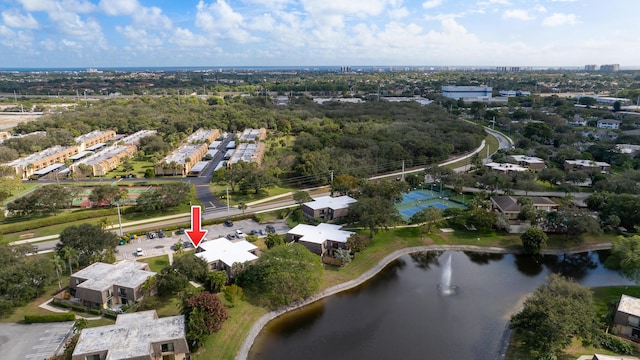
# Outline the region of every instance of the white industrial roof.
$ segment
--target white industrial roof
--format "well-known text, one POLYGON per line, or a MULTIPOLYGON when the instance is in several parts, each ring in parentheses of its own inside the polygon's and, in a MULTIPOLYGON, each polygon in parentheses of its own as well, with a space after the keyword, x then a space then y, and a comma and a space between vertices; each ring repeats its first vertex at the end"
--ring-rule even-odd
POLYGON ((544 163, 544 160, 540 158, 536 157, 532 157, 523 155, 512 155, 511 157, 516 161, 521 162, 525 162, 530 164, 539 163, 544 163))
POLYGON ((73 276, 87 280, 78 285, 79 288, 85 288, 100 291, 111 287, 115 285, 132 288, 141 285, 148 278, 157 274, 154 272, 143 270, 148 264, 133 261, 123 261, 116 264, 108 264, 99 262, 92 264, 85 268, 73 274, 73 276))
POLYGON ((303 236, 298 240, 317 244, 321 244, 328 240, 342 243, 346 243, 347 239, 354 233, 348 231, 340 230, 341 225, 337 225, 322 223, 316 226, 304 224, 300 224, 291 229, 288 233, 300 236, 303 236))
POLYGON ((225 238, 221 237, 210 241, 203 242, 198 247, 204 251, 202 251, 195 254, 208 263, 211 263, 217 261, 221 261, 230 267, 235 263, 243 263, 255 260, 259 257, 249 252, 258 248, 256 246, 245 240, 241 240, 232 242, 225 238))
POLYGON ((315 198, 314 201, 304 203, 304 205, 314 210, 327 208, 334 209, 342 209, 347 208, 349 204, 357 202, 358 201, 346 195, 344 196, 335 197, 327 196, 323 196, 315 198))

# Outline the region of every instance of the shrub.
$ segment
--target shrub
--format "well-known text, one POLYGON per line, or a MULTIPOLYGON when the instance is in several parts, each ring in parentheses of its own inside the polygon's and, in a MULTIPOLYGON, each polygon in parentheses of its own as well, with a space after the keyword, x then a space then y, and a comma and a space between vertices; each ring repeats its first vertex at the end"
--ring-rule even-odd
POLYGON ((58 322, 62 322, 71 321, 75 320, 75 313, 56 313, 58 314, 36 315, 24 315, 25 322, 30 323, 39 323, 58 322))
POLYGON ((109 318, 115 320, 117 318, 117 314, 109 312, 105 312, 104 315, 104 317, 109 318))
POLYGON ((69 308, 72 306, 68 303, 63 301, 57 300, 59 299, 54 299, 52 302, 53 305, 65 308, 69 308))
POLYGON ((89 311, 91 314, 100 315, 102 314, 102 311, 99 309, 90 309, 89 311))
POLYGON ((82 312, 87 312, 87 308, 83 306, 73 305, 71 305, 71 309, 75 311, 82 312))
POLYGON ((614 352, 620 354, 629 355, 633 354, 633 346, 628 342, 620 338, 613 335, 604 333, 600 337, 600 344, 603 348, 614 352))

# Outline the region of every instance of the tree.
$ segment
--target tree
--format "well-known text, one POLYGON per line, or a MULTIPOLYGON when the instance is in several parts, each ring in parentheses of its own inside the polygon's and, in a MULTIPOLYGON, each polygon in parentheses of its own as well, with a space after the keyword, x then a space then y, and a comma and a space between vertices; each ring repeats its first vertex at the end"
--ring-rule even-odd
POLYGON ((243 292, 242 288, 235 284, 231 284, 231 285, 223 287, 222 292, 225 299, 229 302, 231 308, 232 307, 233 307, 236 301, 239 300, 243 299, 243 292))
POLYGON ((150 276, 145 280, 141 286, 141 290, 145 297, 146 296, 150 296, 156 291, 157 287, 158 280, 156 276, 150 276))
POLYGON ((245 210, 247 209, 248 205, 244 202, 239 202, 238 205, 238 209, 240 209, 241 210, 243 215, 245 214, 245 210))
POLYGON ((59 256, 67 262, 70 274, 74 273, 73 272, 72 263, 73 259, 77 261, 77 259, 79 255, 79 251, 72 247, 68 246, 64 246, 58 250, 58 252, 59 256))
POLYGON ((93 189, 89 197, 90 202, 98 206, 108 206, 110 207, 127 197, 128 190, 119 186, 107 185, 96 185, 93 189))
POLYGON ((373 238, 374 234, 378 229, 387 227, 401 221, 398 211, 394 204, 389 200, 379 196, 374 197, 362 197, 356 202, 349 205, 349 218, 354 222, 356 222, 369 229, 370 237, 373 238))
POLYGON ((63 258, 62 248, 69 247, 75 249, 78 253, 80 261, 86 263, 95 261, 98 255, 109 249, 114 252, 119 241, 118 236, 111 232, 106 231, 98 225, 86 223, 67 227, 61 232, 59 237, 60 241, 56 246, 59 253, 63 258))
POLYGON ((596 329, 595 321, 596 315, 591 291, 556 274, 547 277, 547 283, 539 286, 525 302, 522 310, 511 318, 510 327, 515 330, 517 335, 536 357, 542 355, 555 353, 570 345, 573 337, 590 341, 596 329))
POLYGON ((357 192, 361 182, 357 177, 347 174, 341 174, 336 176, 333 180, 331 187, 332 192, 336 192, 340 195, 353 195, 357 192))
POLYGON ((369 244, 371 240, 368 236, 356 233, 353 233, 347 240, 346 245, 349 250, 355 255, 355 253, 363 251, 369 244))
POLYGON ((207 335, 220 330, 224 321, 229 317, 227 309, 217 295, 211 293, 206 291, 202 291, 183 302, 182 309, 182 313, 185 317, 185 322, 187 325, 187 339, 191 345, 192 352, 202 345, 207 335))
POLYGON ((609 256, 604 263, 605 267, 616 270, 622 275, 628 279, 640 284, 640 235, 635 235, 631 237, 619 237, 613 242, 611 251, 609 256))
POLYGON ((275 233, 268 233, 264 241, 264 242, 268 249, 270 249, 274 247, 279 245, 283 245, 285 243, 285 239, 284 235, 280 235, 275 233))
POLYGON ((295 191, 293 195, 293 199, 296 203, 297 204, 301 206, 305 203, 308 202, 313 201, 312 197, 310 196, 308 192, 304 191, 295 191))
POLYGON ((237 284, 243 288, 247 294, 258 303, 265 305, 272 309, 300 300, 313 294, 319 289, 322 280, 323 268, 320 257, 312 253, 301 244, 293 244, 277 246, 267 251, 252 265, 238 275, 237 284))
POLYGON ((417 212, 411 217, 410 222, 412 224, 422 225, 425 231, 429 234, 431 233, 431 229, 435 226, 436 228, 444 219, 441 210, 433 206, 429 206, 417 212))
POLYGON ((59 287, 60 290, 61 288, 61 279, 60 277, 64 267, 64 262, 62 258, 57 254, 56 253, 51 260, 53 266, 56 273, 57 278, 59 287))
POLYGON ((529 228, 520 236, 523 246, 524 252, 525 254, 536 255, 540 254, 542 249, 546 248, 547 236, 542 230, 535 228, 529 228))
POLYGON ((221 292, 223 288, 224 288, 228 281, 228 276, 226 271, 211 271, 207 276, 207 283, 208 287, 211 292, 216 293, 221 292))
POLYGON ((205 283, 208 278, 209 268, 207 262, 193 253, 189 253, 175 258, 173 264, 169 267, 169 271, 184 275, 189 280, 196 281, 200 283, 205 283))

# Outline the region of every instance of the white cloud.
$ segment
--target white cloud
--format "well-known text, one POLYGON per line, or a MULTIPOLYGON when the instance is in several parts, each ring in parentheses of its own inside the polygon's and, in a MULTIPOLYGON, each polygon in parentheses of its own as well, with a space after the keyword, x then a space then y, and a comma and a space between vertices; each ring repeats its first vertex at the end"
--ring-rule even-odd
POLYGON ((162 9, 153 6, 151 7, 146 7, 142 5, 136 0, 101 0, 99 5, 101 10, 106 14, 112 16, 131 16, 137 27, 154 28, 168 30, 172 28, 172 22, 167 16, 162 13, 162 9))
POLYGON ((389 4, 392 6, 398 2, 394 0, 352 0, 348 1, 340 0, 301 0, 304 9, 307 13, 310 19, 321 32, 326 31, 326 27, 344 27, 344 18, 347 16, 353 16, 362 19, 372 16, 377 16, 383 13, 389 4))
POLYGON ((506 19, 527 20, 531 20, 535 18, 534 16, 530 15, 528 11, 527 10, 519 9, 508 9, 510 10, 505 10, 502 15, 502 18, 506 19))
POLYGON ((399 7, 401 8, 396 8, 388 11, 388 14, 390 18, 395 19, 401 19, 406 17, 409 16, 409 12, 407 8, 405 7, 399 7))
POLYGON ((177 45, 182 48, 193 48, 204 47, 208 46, 213 45, 213 41, 209 40, 201 35, 195 34, 188 29, 178 27, 174 31, 173 35, 170 42, 177 45))
POLYGON ((578 0, 576 0, 551 0, 551 2, 574 2, 578 0))
POLYGON ((578 17, 574 14, 555 13, 550 16, 545 18, 542 23, 543 26, 552 27, 560 26, 565 25, 575 25, 579 23, 578 17))
POLYGON ((266 13, 253 19, 247 26, 249 29, 256 30, 260 32, 269 32, 273 31, 276 25, 276 21, 270 13, 266 13))
POLYGON ((31 42, 34 40, 31 36, 23 31, 16 31, 5 25, 0 25, 0 45, 8 47, 22 50, 26 50, 31 48, 31 42))
POLYGON ((235 11, 226 1, 222 0, 207 5, 202 0, 197 4, 196 26, 207 32, 212 36, 222 38, 229 38, 242 43, 255 40, 251 34, 245 30, 244 19, 243 15, 235 11))
POLYGON ((543 6, 539 4, 537 4, 534 8, 535 11, 542 13, 546 13, 547 9, 543 6))
POLYGON ((123 15, 131 15, 135 13, 141 7, 140 3, 136 0, 101 0, 99 4, 100 9, 108 15, 114 16, 123 15))
POLYGON ((60 43, 63 48, 77 52, 82 52, 83 48, 83 45, 75 41, 70 40, 66 39, 62 39, 60 43))
POLYGON ((136 44, 136 48, 140 51, 153 51, 162 46, 163 44, 162 39, 155 34, 149 34, 145 29, 139 28, 130 25, 124 27, 118 26, 114 29, 128 39, 130 43, 136 44))
POLYGON ((24 14, 20 13, 18 9, 12 9, 2 12, 2 19, 5 25, 14 28, 38 29, 40 27, 37 21, 30 13, 24 14))
POLYGON ((60 1, 52 0, 17 0, 23 6, 26 11, 37 11, 50 12, 71 11, 77 13, 90 13, 96 11, 97 6, 89 1, 75 0, 64 0, 60 1))
POLYGON ((442 4, 442 0, 429 0, 422 3, 423 10, 424 9, 428 9, 437 7, 441 5, 442 4))

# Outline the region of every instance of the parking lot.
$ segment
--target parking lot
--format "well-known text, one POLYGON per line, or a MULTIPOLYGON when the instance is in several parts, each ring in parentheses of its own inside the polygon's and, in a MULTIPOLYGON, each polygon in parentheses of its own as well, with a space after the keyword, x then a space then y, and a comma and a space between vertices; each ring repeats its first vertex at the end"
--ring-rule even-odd
POLYGON ((46 359, 53 355, 56 350, 63 342, 67 334, 73 326, 73 322, 65 322, 61 323, 41 324, 26 324, 4 323, 0 324, 0 351, 3 359, 46 359))
MULTIPOLYGON (((178 242, 190 241, 186 234, 176 235, 174 231, 164 231, 166 237, 162 238, 157 236, 148 239, 145 235, 140 236, 127 244, 116 247, 118 251, 116 255, 117 260, 130 259, 138 258, 137 249, 141 249, 142 257, 150 257, 157 256, 173 252, 171 247, 178 242)), ((267 225, 273 226, 276 233, 280 234, 284 234, 290 230, 284 220, 261 224, 252 220, 243 220, 234 222, 232 226, 227 226, 220 224, 202 227, 208 231, 204 241, 211 240, 236 234, 237 229, 248 235, 253 231, 258 232, 266 232, 267 225)), ((265 235, 257 235, 262 238, 265 235)))

